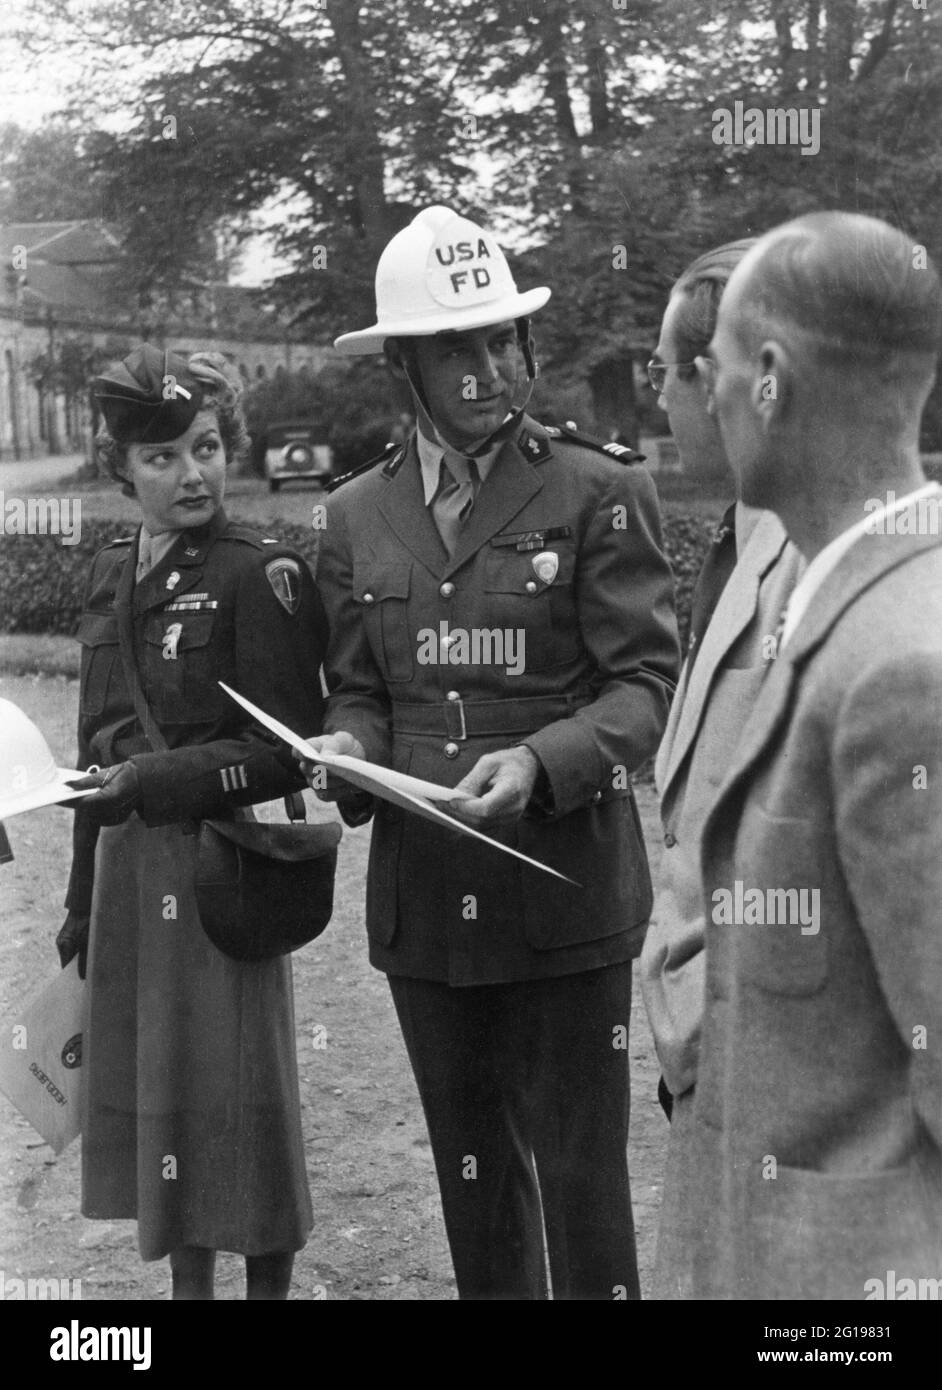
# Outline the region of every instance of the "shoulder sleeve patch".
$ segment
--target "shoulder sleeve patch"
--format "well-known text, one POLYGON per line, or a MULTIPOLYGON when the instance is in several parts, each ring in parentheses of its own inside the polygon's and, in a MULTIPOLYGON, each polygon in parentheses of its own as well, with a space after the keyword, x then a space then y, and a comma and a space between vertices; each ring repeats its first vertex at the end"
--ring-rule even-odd
POLYGON ((266 564, 265 572, 272 590, 282 606, 292 617, 299 611, 301 594, 301 573, 299 561, 286 557, 280 557, 266 564))

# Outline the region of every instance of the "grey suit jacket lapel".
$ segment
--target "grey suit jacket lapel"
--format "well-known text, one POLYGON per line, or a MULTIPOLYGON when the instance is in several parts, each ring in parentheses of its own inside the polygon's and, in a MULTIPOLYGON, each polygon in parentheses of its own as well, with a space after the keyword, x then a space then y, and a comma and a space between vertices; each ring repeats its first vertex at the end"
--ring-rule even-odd
POLYGON ((755 616, 761 580, 778 558, 787 541, 781 522, 771 512, 763 512, 753 527, 734 571, 735 581, 726 585, 702 641, 701 647, 692 671, 686 663, 657 760, 655 774, 659 791, 663 798, 683 763, 700 727, 711 687, 721 663, 755 616))
POLYGON ((793 683, 802 664, 826 638, 829 631, 858 596, 891 570, 922 552, 942 545, 941 536, 888 536, 863 536, 848 550, 825 580, 789 641, 780 652, 767 679, 764 683, 710 817, 711 822, 733 786, 763 754, 779 723, 789 708, 793 683))

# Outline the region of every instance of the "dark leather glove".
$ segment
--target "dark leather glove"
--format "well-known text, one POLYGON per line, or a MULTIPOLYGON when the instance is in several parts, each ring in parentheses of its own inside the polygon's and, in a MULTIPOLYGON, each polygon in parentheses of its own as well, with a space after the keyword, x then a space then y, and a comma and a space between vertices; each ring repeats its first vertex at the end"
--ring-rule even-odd
POLYGON ((61 965, 64 969, 77 954, 79 979, 85 979, 90 917, 86 915, 70 911, 55 940, 59 955, 61 965))
POLYGON ((139 805, 142 793, 139 776, 133 763, 125 762, 69 782, 69 786, 77 790, 99 788, 99 794, 85 797, 77 807, 90 820, 100 825, 116 825, 126 820, 139 805))

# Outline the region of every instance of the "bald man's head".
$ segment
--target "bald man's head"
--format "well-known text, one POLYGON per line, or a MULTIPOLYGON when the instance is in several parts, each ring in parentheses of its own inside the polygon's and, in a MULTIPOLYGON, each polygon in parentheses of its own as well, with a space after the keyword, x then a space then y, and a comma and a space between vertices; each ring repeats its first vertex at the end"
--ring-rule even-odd
POLYGON ((745 345, 753 345, 776 329, 801 336, 823 361, 851 364, 863 368, 885 362, 899 354, 933 360, 942 348, 942 286, 935 268, 927 262, 924 251, 902 233, 879 220, 856 214, 826 211, 795 219, 764 236, 744 258, 730 282, 737 309, 736 331, 745 345))
POLYGON ((763 236, 735 268, 720 304, 715 334, 707 352, 713 375, 713 399, 727 455, 745 502, 774 509, 811 483, 809 475, 830 473, 852 491, 866 475, 875 477, 901 457, 918 458, 918 424, 934 378, 942 331, 942 291, 936 271, 908 238, 882 222, 855 214, 825 213, 799 218, 763 236))

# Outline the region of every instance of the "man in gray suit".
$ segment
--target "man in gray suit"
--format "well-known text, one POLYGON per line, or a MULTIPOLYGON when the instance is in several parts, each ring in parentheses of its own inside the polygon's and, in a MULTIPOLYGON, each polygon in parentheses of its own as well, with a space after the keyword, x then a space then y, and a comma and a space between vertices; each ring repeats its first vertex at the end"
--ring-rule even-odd
MULTIPOLYGON (((691 1249, 689 1190, 698 1156, 693 1140, 694 1089, 702 1023, 705 972, 703 899, 699 859, 701 831, 760 686, 775 655, 775 629, 804 562, 776 516, 736 501, 728 507, 708 553, 694 594, 689 651, 655 764, 665 844, 652 918, 641 956, 642 990, 663 1074, 661 1093, 672 1116, 659 1226, 653 1294, 655 1298, 689 1298, 691 1249)), ((704 376, 696 362, 713 336, 720 299, 729 277, 755 239, 726 244, 701 256, 681 275, 671 295, 648 375, 668 416, 686 478, 701 484, 729 479, 729 469, 704 376)))
POLYGON ((762 238, 731 276, 708 354, 722 436, 744 502, 774 510, 809 565, 792 595, 778 650, 704 831, 702 859, 707 936, 706 1007, 694 1113, 698 1152, 692 1208, 695 1298, 842 1299, 932 1296, 942 1270, 942 861, 942 488, 925 482, 918 453, 919 425, 942 339, 942 287, 922 248, 882 222, 856 215, 828 212, 797 219, 762 238))

